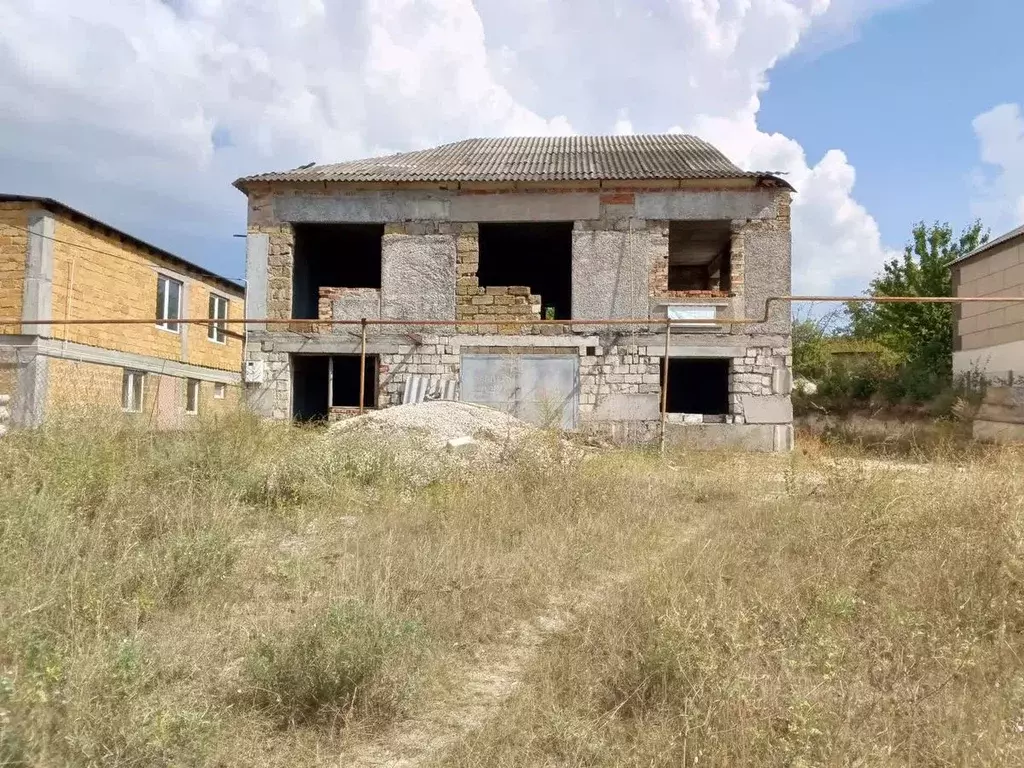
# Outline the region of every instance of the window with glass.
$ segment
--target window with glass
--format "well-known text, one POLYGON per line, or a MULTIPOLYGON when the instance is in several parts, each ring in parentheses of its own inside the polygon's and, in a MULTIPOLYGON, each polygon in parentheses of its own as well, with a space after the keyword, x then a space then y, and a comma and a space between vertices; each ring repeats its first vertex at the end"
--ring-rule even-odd
POLYGON ((124 370, 122 378, 122 407, 124 411, 134 413, 141 412, 143 407, 143 396, 144 380, 145 376, 143 372, 130 370, 124 370))
POLYGON ((228 310, 229 302, 227 298, 215 294, 211 294, 209 300, 209 316, 214 322, 210 323, 208 331, 208 338, 216 343, 226 343, 226 322, 228 315, 228 310))
POLYGON ((179 323, 175 322, 181 318, 181 312, 182 282, 164 275, 158 275, 157 296, 157 326, 168 331, 179 332, 179 323))
POLYGON ((197 414, 199 407, 200 381, 193 379, 188 379, 186 389, 186 413, 191 414, 197 414))

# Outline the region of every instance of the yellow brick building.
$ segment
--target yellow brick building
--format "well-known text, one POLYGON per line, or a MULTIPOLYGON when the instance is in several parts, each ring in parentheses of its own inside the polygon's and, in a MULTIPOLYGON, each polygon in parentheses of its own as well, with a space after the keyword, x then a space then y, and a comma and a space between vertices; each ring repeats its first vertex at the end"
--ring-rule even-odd
POLYGON ((31 427, 59 414, 101 410, 129 414, 158 428, 181 428, 239 406, 241 399, 242 332, 240 327, 215 321, 244 318, 244 290, 242 286, 48 198, 0 195, 0 424, 31 427), (72 324, 65 320, 128 319, 147 321, 130 324, 72 324), (187 318, 211 318, 211 323, 185 324, 176 321, 187 318))

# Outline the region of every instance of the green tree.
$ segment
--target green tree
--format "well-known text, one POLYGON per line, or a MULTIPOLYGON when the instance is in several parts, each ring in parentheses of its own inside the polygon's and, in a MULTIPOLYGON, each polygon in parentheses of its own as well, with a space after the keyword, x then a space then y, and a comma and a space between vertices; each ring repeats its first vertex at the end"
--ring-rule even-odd
MULTIPOLYGON (((937 380, 948 381, 951 374, 953 304, 863 303, 846 306, 851 319, 850 331, 854 337, 874 339, 902 356, 907 369, 937 380)), ((990 235, 983 231, 981 221, 976 221, 956 238, 949 224, 924 225, 923 221, 914 227, 911 241, 905 248, 903 256, 886 263, 878 276, 871 281, 867 296, 884 296, 946 297, 952 295, 951 263, 988 241, 990 235)))

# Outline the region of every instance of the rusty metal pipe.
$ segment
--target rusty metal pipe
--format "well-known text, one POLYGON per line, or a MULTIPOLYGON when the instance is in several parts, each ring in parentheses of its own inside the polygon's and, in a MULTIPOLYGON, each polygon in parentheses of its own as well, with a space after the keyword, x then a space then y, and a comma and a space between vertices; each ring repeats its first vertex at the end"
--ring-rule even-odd
MULTIPOLYGON (((686 325, 756 325, 768 322, 770 305, 777 302, 792 303, 827 302, 860 303, 925 303, 948 304, 985 303, 1024 303, 1024 297, 899 297, 829 296, 802 296, 786 295, 769 297, 765 301, 765 314, 759 318, 714 318, 685 320, 686 325)), ((570 326, 660 325, 660 320, 653 318, 618 318, 614 319, 537 320, 518 320, 502 324, 526 326, 566 325, 570 326)), ((344 326, 360 325, 364 320, 270 318, 237 318, 217 321, 230 325, 245 325, 256 324, 289 326, 294 325, 321 326, 325 325, 344 326)), ((33 325, 155 325, 165 320, 155 318, 91 318, 75 319, 31 320, 33 325)), ((441 327, 498 325, 492 320, 388 320, 365 320, 367 326, 441 327)), ((181 318, 173 321, 180 324, 210 324, 211 318, 181 318)), ((24 321, 20 318, 2 318, 0 325, 21 326, 24 321)))
POLYGON ((660 453, 664 455, 666 439, 667 403, 668 392, 669 372, 670 339, 671 337, 671 321, 666 317, 665 330, 665 349, 663 362, 661 402, 660 425, 660 453))
POLYGON ((360 414, 364 414, 364 396, 365 386, 366 338, 367 318, 361 318, 361 345, 360 368, 359 412, 360 414))

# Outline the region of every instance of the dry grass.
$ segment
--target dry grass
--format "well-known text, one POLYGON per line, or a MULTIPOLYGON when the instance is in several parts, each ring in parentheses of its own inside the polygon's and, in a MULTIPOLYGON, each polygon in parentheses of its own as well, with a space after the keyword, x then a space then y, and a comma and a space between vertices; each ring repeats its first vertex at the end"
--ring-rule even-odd
POLYGON ((1004 451, 965 464, 867 471, 855 463, 837 464, 831 447, 812 443, 792 457, 694 455, 669 458, 620 451, 555 466, 524 454, 490 475, 446 476, 422 487, 382 446, 325 443, 320 434, 239 419, 187 435, 154 435, 100 423, 59 426, 0 440, 0 765, 342 765, 363 746, 392 739, 395 726, 450 699, 469 667, 485 673, 494 649, 510 645, 510 629, 558 609, 560 617, 514 666, 525 680, 467 735, 431 758, 439 765, 924 764, 1018 764, 1024 762, 1024 622, 1020 458, 1004 451))

